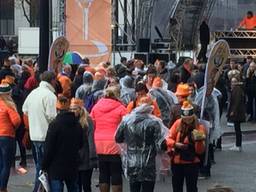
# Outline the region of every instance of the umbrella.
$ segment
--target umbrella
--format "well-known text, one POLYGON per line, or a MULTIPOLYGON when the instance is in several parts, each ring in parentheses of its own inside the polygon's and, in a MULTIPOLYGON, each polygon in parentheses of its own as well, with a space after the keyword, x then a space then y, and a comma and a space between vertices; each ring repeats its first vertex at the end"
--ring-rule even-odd
POLYGON ((82 63, 82 59, 79 53, 75 52, 68 52, 66 53, 65 54, 63 60, 63 64, 80 64, 82 63))

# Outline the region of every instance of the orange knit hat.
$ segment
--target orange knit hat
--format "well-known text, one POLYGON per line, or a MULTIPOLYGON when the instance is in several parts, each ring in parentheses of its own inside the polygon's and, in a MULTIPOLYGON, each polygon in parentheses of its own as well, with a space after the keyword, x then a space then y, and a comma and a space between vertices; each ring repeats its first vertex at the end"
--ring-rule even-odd
POLYGON ((72 98, 71 101, 70 107, 80 107, 80 108, 84 107, 84 103, 83 100, 76 98, 72 98))

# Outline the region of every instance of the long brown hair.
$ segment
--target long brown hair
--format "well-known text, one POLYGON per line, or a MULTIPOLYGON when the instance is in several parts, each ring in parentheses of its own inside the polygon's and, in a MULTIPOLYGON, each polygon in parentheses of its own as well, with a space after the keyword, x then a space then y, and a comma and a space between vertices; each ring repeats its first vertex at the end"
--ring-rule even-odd
POLYGON ((15 110, 16 112, 17 110, 16 105, 13 100, 10 94, 0 94, 0 100, 1 100, 9 107, 15 110))
POLYGON ((197 119, 196 115, 191 116, 193 117, 193 122, 191 124, 187 124, 184 120, 185 119, 181 119, 181 122, 178 128, 178 130, 180 133, 180 142, 183 142, 184 140, 189 134, 191 132, 198 126, 198 117, 197 119))

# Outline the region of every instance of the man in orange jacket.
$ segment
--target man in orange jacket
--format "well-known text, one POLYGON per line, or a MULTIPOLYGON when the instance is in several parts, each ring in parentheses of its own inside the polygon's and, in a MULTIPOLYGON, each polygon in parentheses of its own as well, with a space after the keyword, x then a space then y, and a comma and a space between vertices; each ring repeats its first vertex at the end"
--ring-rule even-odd
POLYGON ((247 30, 255 30, 256 28, 256 16, 254 16, 252 11, 248 11, 247 14, 247 16, 243 18, 243 19, 240 23, 238 28, 246 29, 247 30))

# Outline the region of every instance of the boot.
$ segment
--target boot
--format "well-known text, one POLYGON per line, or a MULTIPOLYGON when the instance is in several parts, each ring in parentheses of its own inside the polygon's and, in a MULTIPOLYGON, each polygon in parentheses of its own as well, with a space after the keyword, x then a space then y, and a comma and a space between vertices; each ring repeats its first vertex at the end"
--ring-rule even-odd
POLYGON ((105 183, 101 183, 99 184, 100 192, 110 192, 110 188, 109 184, 105 183))
POLYGON ((112 192, 122 192, 122 185, 112 185, 112 192))

